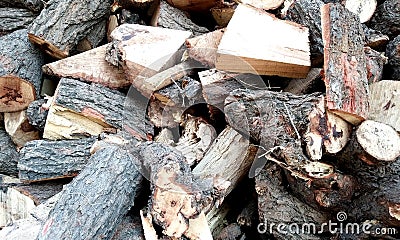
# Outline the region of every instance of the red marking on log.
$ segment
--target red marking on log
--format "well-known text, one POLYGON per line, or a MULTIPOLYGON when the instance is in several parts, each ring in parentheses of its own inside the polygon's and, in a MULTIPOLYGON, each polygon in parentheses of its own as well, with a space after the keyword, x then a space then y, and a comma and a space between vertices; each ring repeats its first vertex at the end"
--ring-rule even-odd
POLYGON ((53 223, 54 220, 52 218, 47 221, 46 222, 43 228, 42 232, 42 236, 46 235, 46 234, 53 223))

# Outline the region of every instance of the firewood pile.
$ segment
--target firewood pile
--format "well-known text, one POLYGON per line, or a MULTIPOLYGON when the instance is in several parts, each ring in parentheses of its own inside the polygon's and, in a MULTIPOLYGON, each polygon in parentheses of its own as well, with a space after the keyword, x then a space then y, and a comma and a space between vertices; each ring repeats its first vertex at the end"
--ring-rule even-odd
POLYGON ((80 0, 0 0, 0 229, 0 239, 14 240, 101 239, 202 239, 400 239, 400 2, 396 0, 253 0, 230 1, 204 0, 80 0))

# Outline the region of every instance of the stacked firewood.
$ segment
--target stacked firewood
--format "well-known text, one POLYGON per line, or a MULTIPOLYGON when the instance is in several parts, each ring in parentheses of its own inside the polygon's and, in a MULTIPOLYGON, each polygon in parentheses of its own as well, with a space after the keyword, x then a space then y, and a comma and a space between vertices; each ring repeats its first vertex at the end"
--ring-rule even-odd
POLYGON ((0 0, 0 185, 0 239, 341 239, 400 238, 400 3, 396 0, 249 0, 235 1, 199 0, 122 0, 92 1, 54 0, 46 1, 24 0, 0 0), (334 222, 336 228, 323 226, 334 222))

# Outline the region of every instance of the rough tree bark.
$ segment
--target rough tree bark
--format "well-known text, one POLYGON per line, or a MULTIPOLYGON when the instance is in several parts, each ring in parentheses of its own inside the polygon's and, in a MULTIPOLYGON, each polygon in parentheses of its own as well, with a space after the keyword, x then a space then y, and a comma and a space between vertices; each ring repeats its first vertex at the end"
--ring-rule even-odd
POLYGON ((95 25, 100 22, 107 19, 112 2, 111 0, 103 1, 93 1, 83 0, 78 3, 72 0, 63 1, 57 0, 47 2, 47 5, 29 28, 29 40, 42 47, 43 50, 48 54, 58 59, 64 58, 70 55, 70 51, 75 49, 79 41, 86 37, 95 25))
MULTIPOLYGON (((388 43, 386 50, 386 56, 388 57, 389 61, 388 61, 390 68, 388 76, 391 79, 396 80, 400 80, 400 35, 388 43)), ((400 8, 400 3, 399 6, 400 8)))
POLYGON ((1 0, 0 2, 0 6, 3 7, 14 7, 25 8, 30 10, 34 12, 39 12, 43 9, 44 5, 44 1, 40 0, 1 0))
POLYGON ((28 107, 29 103, 33 101, 39 95, 42 82, 42 72, 41 67, 44 61, 43 57, 39 50, 34 47, 27 39, 27 30, 22 29, 4 36, 0 38, 0 55, 1 59, 0 66, 0 112, 10 112, 23 110, 28 107))
POLYGON ((41 132, 43 133, 48 113, 49 105, 50 103, 47 102, 52 101, 51 99, 40 99, 32 102, 31 103, 28 107, 26 111, 26 114, 30 125, 31 125, 41 132))
POLYGON ((368 100, 368 85, 366 61, 364 50, 364 34, 358 17, 346 9, 340 4, 334 4, 330 3, 325 5, 321 8, 322 30, 324 45, 324 79, 327 90, 326 91, 327 108, 347 121, 355 125, 366 119, 369 107, 368 100))
POLYGON ((377 82, 381 80, 383 75, 383 69, 384 65, 388 63, 388 58, 384 56, 385 55, 381 53, 374 50, 369 47, 364 47, 364 51, 366 56, 367 63, 366 61, 367 71, 368 83, 371 84, 375 82, 377 82))
POLYGON ((114 234, 118 226, 122 221, 129 209, 133 206, 135 198, 140 190, 140 184, 142 180, 142 175, 138 172, 134 162, 121 148, 115 147, 104 148, 96 152, 91 158, 88 164, 76 178, 66 187, 57 203, 51 211, 46 222, 43 226, 38 237, 39 240, 51 239, 90 239, 111 238, 114 234))
POLYGON ((28 142, 20 152, 21 156, 18 162, 19 176, 20 180, 24 182, 32 182, 49 180, 53 179, 73 177, 77 175, 86 165, 90 156, 90 149, 94 143, 95 139, 91 138, 86 139, 57 141, 37 140, 28 142))
POLYGON ((37 16, 38 15, 28 10, 19 8, 10 8, 4 7, 6 8, 0 8, 0 32, 11 32, 20 29, 27 28, 33 21, 37 16))
POLYGON ((16 149, 16 147, 7 133, 4 129, 0 128, 0 143, 1 141, 0 148, 0 173, 1 173, 14 176, 18 175, 17 163, 19 158, 19 154, 16 149))
POLYGON ((387 0, 380 4, 377 8, 370 22, 370 27, 376 30, 380 31, 385 34, 392 38, 397 36, 400 32, 400 2, 397 0, 387 0))

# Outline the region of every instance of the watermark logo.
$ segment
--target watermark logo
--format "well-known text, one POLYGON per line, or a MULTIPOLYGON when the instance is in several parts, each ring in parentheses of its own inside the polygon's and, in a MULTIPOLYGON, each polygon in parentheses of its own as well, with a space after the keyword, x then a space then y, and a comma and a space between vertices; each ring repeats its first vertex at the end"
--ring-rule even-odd
POLYGON ((311 234, 313 235, 325 233, 338 234, 351 234, 358 235, 362 234, 375 235, 394 235, 398 234, 397 228, 383 227, 378 227, 371 223, 372 222, 356 223, 346 222, 348 215, 344 212, 338 212, 336 216, 336 221, 329 220, 329 221, 321 224, 313 223, 294 223, 272 222, 270 223, 267 221, 258 224, 257 229, 260 234, 272 234, 275 232, 286 235, 289 234, 311 234))

